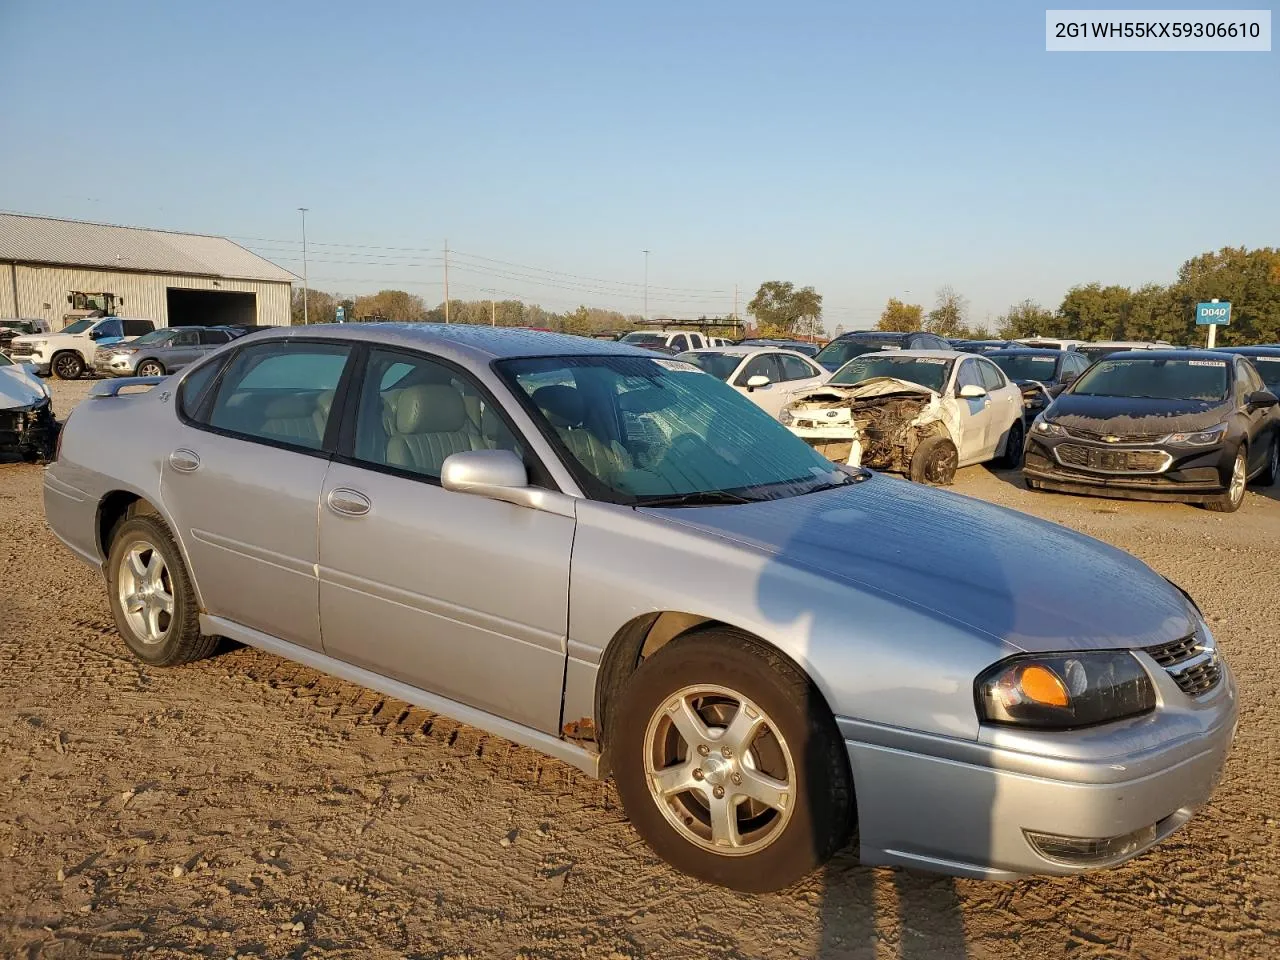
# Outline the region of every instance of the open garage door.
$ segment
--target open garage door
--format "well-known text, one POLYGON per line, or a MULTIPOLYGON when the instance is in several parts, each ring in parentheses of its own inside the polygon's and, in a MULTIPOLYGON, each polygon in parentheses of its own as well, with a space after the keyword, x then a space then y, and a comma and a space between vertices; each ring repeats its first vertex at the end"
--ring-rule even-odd
POLYGON ((257 323, 257 312, 256 297, 255 293, 167 288, 168 326, 253 325, 257 323))

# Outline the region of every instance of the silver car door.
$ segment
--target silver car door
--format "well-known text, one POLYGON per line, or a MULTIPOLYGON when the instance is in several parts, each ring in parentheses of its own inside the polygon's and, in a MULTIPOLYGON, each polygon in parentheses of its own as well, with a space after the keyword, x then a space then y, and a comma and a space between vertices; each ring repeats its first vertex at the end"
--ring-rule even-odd
POLYGON ((224 368, 219 383, 209 384, 203 397, 188 397, 185 382, 179 400, 186 417, 173 448, 162 463, 161 494, 179 530, 207 611, 292 643, 321 650, 319 629, 317 515, 328 457, 323 448, 334 395, 350 351, 344 344, 293 340, 259 342, 237 351, 224 368))
POLYGON ((443 490, 438 481, 443 460, 453 453, 476 449, 521 449, 490 397, 462 371, 421 355, 372 349, 349 433, 325 480, 320 513, 320 611, 326 654, 547 733, 558 733, 566 650, 569 565, 575 520, 474 495, 443 490))

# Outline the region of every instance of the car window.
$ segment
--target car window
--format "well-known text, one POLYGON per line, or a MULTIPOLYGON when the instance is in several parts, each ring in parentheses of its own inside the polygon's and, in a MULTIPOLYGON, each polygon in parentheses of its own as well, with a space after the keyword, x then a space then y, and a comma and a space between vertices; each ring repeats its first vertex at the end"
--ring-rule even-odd
POLYGON ((1256 356, 1250 358, 1255 366, 1255 372, 1259 375, 1267 389, 1274 394, 1280 395, 1280 356, 1256 356))
POLYGON ((243 435, 309 449, 322 448, 336 390, 350 351, 346 345, 285 341, 274 341, 245 347, 232 358, 218 388, 209 418, 210 426, 243 435))
POLYGON ((200 366, 183 379, 179 389, 178 404, 180 413, 188 419, 197 420, 200 409, 210 386, 223 365, 221 362, 211 362, 200 366))
POLYGON ((986 388, 977 369, 977 361, 973 359, 964 360, 957 373, 956 380, 956 387, 957 391, 965 386, 977 386, 985 390, 986 388))
POLYGON ((707 351, 709 352, 688 352, 678 355, 676 359, 688 362, 723 381, 727 381, 741 363, 743 358, 740 354, 733 354, 707 351))
POLYGON ((878 378, 893 378, 917 384, 940 393, 944 390, 951 369, 952 361, 945 358, 910 356, 895 351, 865 354, 852 360, 838 371, 827 383, 835 385, 851 385, 878 378))
POLYGON ((170 344, 171 346, 180 347, 196 346, 199 342, 199 332, 192 330, 181 330, 176 332, 170 344))
POLYGON ((200 343, 204 345, 215 345, 230 342, 232 336, 230 332, 221 330, 201 330, 199 334, 200 343))
MULTIPOLYGON (((984 388, 990 391, 1001 389, 1006 385, 1006 380, 997 367, 993 364, 984 360, 978 360, 977 363, 984 388)), ((1051 379, 1053 369, 1050 365, 1049 374, 1051 379)))
POLYGON ((671 348, 679 352, 690 350, 690 345, 688 339, 685 335, 681 334, 672 338, 669 344, 671 348))
POLYGON ((116 319, 103 321, 92 330, 92 336, 96 339, 119 337, 122 336, 120 320, 116 319))
POLYGON ((1226 360, 1207 360, 1158 357, 1153 359, 1141 358, 1103 359, 1096 362, 1072 389, 1075 395, 1154 399, 1175 399, 1217 402, 1227 398, 1228 364, 1226 360))
POLYGON ((798 357, 780 353, 777 358, 782 368, 783 380, 789 381, 809 378, 817 375, 805 361, 798 357))
POLYGON ((391 468, 431 479, 439 479, 445 459, 452 454, 474 450, 508 449, 524 457, 524 452, 512 430, 487 395, 466 375, 434 360, 381 349, 371 350, 356 420, 354 455, 359 462, 391 468))
POLYGON ((772 354, 761 354, 751 358, 739 373, 734 382, 734 386, 745 387, 751 378, 757 376, 766 376, 771 384, 782 380, 782 374, 777 364, 777 357, 772 354))
POLYGON ((123 318, 123 335, 132 337, 143 335, 153 330, 154 326, 152 322, 148 320, 135 318, 123 318))

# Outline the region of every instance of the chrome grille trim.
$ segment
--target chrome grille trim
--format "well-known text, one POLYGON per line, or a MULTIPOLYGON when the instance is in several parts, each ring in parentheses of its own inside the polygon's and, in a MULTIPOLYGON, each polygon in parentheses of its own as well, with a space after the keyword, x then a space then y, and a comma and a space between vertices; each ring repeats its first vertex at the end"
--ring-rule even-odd
POLYGON ((1219 683, 1222 673, 1215 646, 1211 643, 1203 644, 1196 633, 1165 644, 1147 648, 1143 650, 1164 669, 1184 693, 1192 697, 1198 697, 1214 689, 1219 683))

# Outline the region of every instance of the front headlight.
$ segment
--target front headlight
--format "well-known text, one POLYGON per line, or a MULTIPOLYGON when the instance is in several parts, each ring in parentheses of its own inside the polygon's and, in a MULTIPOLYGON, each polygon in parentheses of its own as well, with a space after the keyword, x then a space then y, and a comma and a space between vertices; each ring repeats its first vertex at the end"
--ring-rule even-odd
POLYGON ((794 416, 789 408, 785 407, 780 411, 778 418, 780 423, 787 425, 791 424, 794 420, 794 416))
POLYGON ((1041 436, 1052 437, 1062 437, 1067 436, 1066 430, 1057 424, 1047 420, 1041 416, 1036 419, 1033 425, 1033 431, 1041 436))
POLYGON ((1132 654, 1122 651, 1089 652, 1019 657, 996 664, 977 678, 975 692, 980 719, 986 722, 1035 728, 1066 729, 1090 726, 1142 714, 1154 709, 1156 702, 1154 688, 1147 673, 1132 654))
POLYGON ((1207 446, 1220 442, 1229 428, 1226 423, 1222 423, 1205 431, 1194 432, 1174 433, 1163 438, 1162 443, 1173 444, 1183 444, 1197 446, 1207 446))
POLYGON ((35 349, 42 349, 48 345, 48 340, 33 340, 28 343, 29 346, 35 349))

